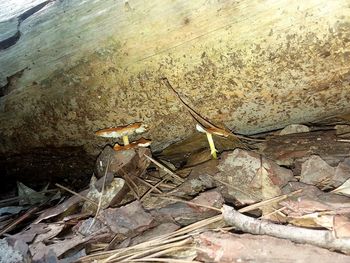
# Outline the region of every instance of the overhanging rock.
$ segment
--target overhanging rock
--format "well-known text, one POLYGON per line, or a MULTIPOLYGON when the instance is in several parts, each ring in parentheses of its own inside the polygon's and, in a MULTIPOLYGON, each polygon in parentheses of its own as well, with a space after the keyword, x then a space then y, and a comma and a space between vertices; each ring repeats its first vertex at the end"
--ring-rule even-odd
MULTIPOLYGON (((291 123, 305 122, 350 111, 350 6, 347 0, 272 1, 244 0, 240 1, 168 0, 144 1, 140 0, 118 1, 112 0, 60 1, 51 1, 18 24, 18 19, 25 10, 20 10, 10 17, 0 16, 7 28, 0 27, 1 41, 20 31, 17 41, 0 51, 0 79, 3 95, 0 102, 0 154, 7 154, 29 150, 35 147, 84 146, 89 153, 96 154, 106 142, 94 136, 95 131, 102 128, 142 121, 150 127, 146 137, 154 139, 153 149, 159 149, 172 142, 186 137, 195 132, 194 122, 170 91, 158 81, 160 77, 167 77, 188 104, 215 123, 221 123, 240 133, 249 134, 279 128, 291 123)), ((32 8, 45 1, 34 1, 32 8)))

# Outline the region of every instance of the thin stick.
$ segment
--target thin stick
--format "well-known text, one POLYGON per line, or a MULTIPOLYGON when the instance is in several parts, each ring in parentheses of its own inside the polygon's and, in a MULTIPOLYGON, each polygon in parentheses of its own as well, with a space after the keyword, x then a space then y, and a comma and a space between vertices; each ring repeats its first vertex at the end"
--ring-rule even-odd
POLYGON ((81 198, 86 201, 91 203, 92 204, 96 205, 98 208, 98 203, 97 203, 94 201, 82 195, 67 188, 57 183, 55 185, 60 188, 61 188, 66 191, 81 198))
MULTIPOLYGON (((155 243, 152 248, 152 244, 147 244, 149 242, 145 242, 146 244, 148 246, 141 247, 141 249, 146 248, 146 250, 137 251, 133 251, 132 253, 124 255, 118 256, 118 253, 112 255, 103 261, 101 262, 103 263, 110 262, 108 261, 115 260, 119 260, 116 262, 120 262, 122 260, 129 259, 129 260, 134 258, 138 256, 141 256, 145 254, 158 251, 163 248, 173 247, 176 243, 173 242, 182 242, 185 238, 185 240, 190 236, 180 236, 182 237, 177 237, 172 239, 166 240, 163 241, 165 242, 161 242, 155 243)), ((124 251, 122 250, 121 252, 125 252, 125 249, 124 251)), ((132 248, 135 249, 136 246, 132 248)))
POLYGON ((171 233, 165 234, 154 238, 148 241, 135 245, 131 247, 119 249, 108 251, 99 252, 93 255, 89 255, 84 257, 79 260, 82 262, 91 262, 94 260, 98 260, 102 262, 107 262, 115 259, 121 256, 122 253, 127 253, 130 251, 135 251, 127 255, 135 254, 137 250, 146 249, 150 247, 156 246, 160 246, 160 245, 185 239, 193 235, 191 232, 198 230, 206 226, 222 220, 223 218, 222 214, 196 222, 188 226, 182 228, 171 233))
POLYGON ((258 199, 258 197, 257 197, 252 194, 247 193, 237 187, 236 187, 225 182, 221 180, 214 177, 212 177, 213 179, 226 186, 233 189, 234 190, 238 191, 242 193, 247 196, 254 197, 252 198, 258 199))
POLYGON ((136 190, 137 190, 138 187, 137 186, 126 172, 122 169, 120 171, 122 172, 124 176, 125 182, 134 196, 137 200, 140 200, 140 198, 136 190), (133 187, 130 185, 133 184, 133 187), (130 183, 129 181, 130 179, 130 183))
MULTIPOLYGON (((139 200, 140 198, 138 194, 134 188, 133 190, 133 188, 128 181, 130 179, 131 183, 132 181, 126 174, 124 175, 125 177, 125 182, 133 194, 136 199, 139 200)), ((137 188, 136 186, 135 188, 137 188)))
POLYGON ((141 198, 140 200, 142 201, 154 190, 156 190, 162 194, 163 192, 159 190, 158 189, 157 187, 166 180, 168 179, 165 178, 163 179, 150 188, 141 198))
POLYGON ((158 196, 159 198, 164 199, 175 201, 181 202, 187 204, 195 206, 203 207, 206 208, 220 212, 221 212, 221 209, 220 209, 210 206, 199 204, 189 201, 184 200, 177 198, 162 196, 158 196))
POLYGON ((262 201, 258 203, 250 205, 246 207, 237 210, 238 212, 243 213, 251 211, 270 204, 276 202, 278 202, 303 191, 303 189, 299 189, 288 194, 281 195, 267 200, 262 201))
POLYGON ((330 230, 317 230, 285 225, 276 224, 265 220, 257 219, 244 215, 240 213, 230 206, 224 205, 222 209, 222 214, 226 223, 244 232, 250 233, 252 234, 267 235, 279 238, 287 239, 297 243, 314 245, 325 248, 340 251, 344 253, 350 253, 350 238, 336 238, 330 230))
POLYGON ((149 158, 148 159, 159 167, 163 169, 166 172, 172 176, 176 179, 183 183, 184 181, 181 177, 177 175, 169 169, 162 164, 155 160, 149 156, 148 156, 145 154, 143 155, 147 158, 149 158))
POLYGON ((98 206, 94 217, 92 221, 91 222, 90 226, 88 227, 87 231, 88 233, 91 227, 92 227, 95 222, 98 215, 100 211, 102 203, 102 197, 104 193, 105 187, 105 185, 107 174, 109 167, 110 163, 110 159, 109 158, 105 169, 105 170, 103 182, 101 192, 99 199, 98 206))
POLYGON ((178 259, 164 258, 145 258, 141 259, 134 259, 129 262, 158 262, 175 263, 200 263, 203 261, 189 260, 178 259))
POLYGON ((151 188, 153 188, 153 190, 157 191, 159 194, 164 193, 159 189, 157 188, 158 184, 157 186, 153 185, 145 180, 139 177, 134 177, 141 182, 143 184, 151 188))
POLYGON ((343 142, 350 143, 350 139, 337 139, 338 142, 343 142))
MULTIPOLYGON (((141 257, 148 254, 153 252, 157 252, 163 249, 167 249, 172 248, 176 246, 181 246, 187 243, 188 243, 188 239, 184 239, 186 240, 181 240, 175 243, 169 243, 159 246, 153 247, 155 248, 150 248, 146 250, 136 253, 133 255, 125 258, 121 261, 126 261, 137 258, 137 257, 141 257)), ((115 258, 120 260, 122 258, 115 258)))
POLYGON ((25 214, 24 214, 15 220, 7 226, 2 230, 1 229, 0 236, 1 236, 10 231, 20 223, 29 217, 35 212, 39 210, 39 207, 37 206, 35 207, 30 208, 32 209, 27 210, 25 214))
POLYGON ((218 127, 203 117, 193 109, 184 101, 180 95, 172 86, 169 81, 166 77, 164 77, 161 79, 168 88, 173 91, 178 98, 179 100, 185 107, 189 112, 194 119, 196 121, 200 124, 214 129, 219 129, 225 132, 230 136, 236 139, 239 138, 247 140, 256 141, 264 141, 264 140, 247 137, 246 137, 242 135, 238 135, 231 132, 233 131, 226 131, 226 129, 223 129, 218 127))
POLYGON ((281 216, 283 217, 287 217, 282 213, 280 212, 286 209, 286 207, 282 207, 278 209, 277 209, 274 211, 260 217, 262 219, 264 219, 268 217, 277 213, 281 216))

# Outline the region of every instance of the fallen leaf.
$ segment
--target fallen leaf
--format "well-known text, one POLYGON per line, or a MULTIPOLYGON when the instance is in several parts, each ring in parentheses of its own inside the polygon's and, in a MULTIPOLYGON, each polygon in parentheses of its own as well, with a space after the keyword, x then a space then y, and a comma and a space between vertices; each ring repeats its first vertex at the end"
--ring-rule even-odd
POLYGON ((341 194, 348 195, 350 196, 350 179, 349 179, 346 181, 340 186, 332 191, 330 191, 337 194, 341 194))

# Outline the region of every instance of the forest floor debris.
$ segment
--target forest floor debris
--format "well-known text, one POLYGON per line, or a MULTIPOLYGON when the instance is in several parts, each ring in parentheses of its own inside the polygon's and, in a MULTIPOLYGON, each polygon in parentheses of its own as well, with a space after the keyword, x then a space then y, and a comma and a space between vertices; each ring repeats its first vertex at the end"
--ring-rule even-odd
POLYGON ((341 128, 341 138, 336 130, 320 127, 296 126, 288 127, 281 132, 266 133, 255 141, 246 141, 243 149, 225 142, 225 137, 215 145, 220 152, 217 159, 213 159, 205 141, 205 135, 196 136, 198 144, 192 140, 190 148, 181 142, 167 148, 163 152, 152 155, 150 148, 136 147, 117 151, 107 145, 96 160, 95 172, 87 186, 78 193, 71 190, 69 185, 48 186, 40 191, 35 191, 18 182, 18 196, 0 202, 0 262, 202 262, 327 262, 331 261, 350 262, 350 144, 346 135, 347 127, 337 125, 341 128))

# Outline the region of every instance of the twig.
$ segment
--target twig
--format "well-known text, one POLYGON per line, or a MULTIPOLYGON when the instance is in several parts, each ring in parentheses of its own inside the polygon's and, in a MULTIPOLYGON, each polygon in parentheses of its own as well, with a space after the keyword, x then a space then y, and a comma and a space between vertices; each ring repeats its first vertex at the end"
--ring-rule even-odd
MULTIPOLYGON (((159 236, 147 241, 130 247, 109 251, 99 252, 95 254, 86 256, 80 259, 79 262, 92 262, 97 260, 99 262, 112 262, 116 259, 122 256, 126 256, 127 257, 139 252, 146 250, 153 247, 158 247, 162 245, 171 243, 186 239, 187 238, 193 236, 194 231, 201 229, 211 224, 221 221, 223 218, 221 214, 199 221, 170 233, 159 236)), ((170 260, 165 260, 165 262, 173 262, 170 260)))
POLYGON ((288 194, 281 195, 267 200, 262 201, 258 203, 247 206, 242 208, 238 210, 241 213, 243 213, 251 211, 270 204, 276 202, 278 202, 287 198, 303 191, 303 189, 299 189, 288 194))
POLYGON ((123 174, 125 182, 134 196, 137 200, 140 200, 140 198, 136 190, 137 190, 138 187, 137 186, 133 181, 123 169, 120 170, 123 174), (130 185, 133 184, 133 187, 130 185))
POLYGON ((247 196, 252 197, 256 199, 257 199, 259 198, 253 195, 254 194, 247 193, 237 187, 236 187, 225 182, 221 180, 214 177, 211 177, 216 181, 217 181, 222 184, 229 188, 234 189, 232 190, 238 191, 242 193, 247 196))
POLYGON ((276 210, 269 213, 260 217, 262 219, 268 218, 268 217, 277 213, 278 214, 282 217, 286 217, 286 215, 284 215, 281 211, 285 210, 286 208, 287 207, 282 207, 278 209, 276 209, 276 210))
POLYGON ((209 209, 221 212, 221 209, 220 209, 210 206, 200 204, 189 201, 183 200, 178 198, 162 196, 158 196, 159 198, 164 199, 175 201, 181 202, 187 204, 195 206, 203 207, 209 209))
POLYGON ((129 261, 132 262, 157 262, 174 263, 200 263, 203 261, 189 260, 178 259, 164 258, 143 258, 141 259, 136 259, 129 261))
POLYGON ((55 185, 60 188, 61 188, 66 191, 81 198, 86 201, 91 203, 92 204, 96 205, 98 208, 98 203, 97 203, 94 201, 82 195, 67 188, 57 183, 55 185))
POLYGON ((224 205, 222 209, 222 213, 226 223, 244 232, 254 234, 274 236, 274 237, 288 239, 295 242, 304 244, 305 243, 318 246, 329 249, 341 251, 345 253, 350 253, 350 238, 336 238, 333 236, 331 231, 325 230, 315 230, 297 227, 276 224, 263 220, 253 218, 243 215, 230 206, 224 205))
POLYGON ((108 159, 107 166, 106 164, 105 170, 103 182, 101 192, 99 199, 98 206, 94 217, 92 221, 91 222, 90 226, 88 227, 87 231, 88 233, 91 227, 92 227, 95 222, 98 215, 100 211, 102 203, 102 198, 104 193, 105 187, 105 185, 107 174, 109 167, 110 163, 110 159, 108 159))
POLYGON ((1 236, 10 231, 20 223, 29 217, 35 212, 39 210, 39 208, 37 205, 36 207, 32 207, 32 208, 26 211, 26 213, 21 216, 17 219, 15 220, 7 226, 0 232, 0 236, 1 236))
POLYGON ((337 139, 338 142, 343 142, 350 143, 350 139, 337 139))
MULTIPOLYGON (((126 174, 125 176, 125 182, 133 194, 136 199, 139 200, 140 198, 137 192, 136 191, 131 185, 129 181, 129 179, 132 183, 132 181, 126 174)), ((135 188, 137 188, 136 186, 135 188)))
POLYGON ((160 184, 161 184, 167 179, 165 178, 163 179, 154 185, 152 185, 148 191, 142 196, 140 200, 142 201, 154 190, 159 191, 157 192, 161 194, 164 193, 157 188, 160 184))
POLYGON ((176 179, 180 181, 182 183, 185 181, 179 176, 166 167, 162 164, 149 156, 148 156, 145 154, 143 155, 147 158, 148 158, 148 159, 159 167, 172 176, 176 179))
MULTIPOLYGON (((163 193, 160 189, 157 188, 158 184, 157 186, 153 185, 145 180, 139 177, 134 177, 140 182, 145 185, 151 188, 160 194, 163 193)), ((157 184, 159 183, 157 180, 157 184)))
POLYGON ((161 78, 161 79, 168 88, 173 91, 178 98, 179 100, 185 107, 194 119, 196 121, 203 126, 206 126, 215 129, 219 129, 228 134, 226 135, 238 140, 238 138, 239 138, 252 141, 263 141, 265 140, 252 138, 241 135, 238 135, 231 132, 233 131, 227 131, 226 129, 220 128, 215 125, 203 117, 188 105, 182 98, 179 94, 172 86, 169 81, 166 77, 161 78))

